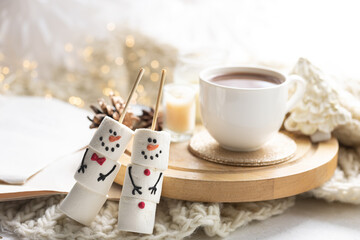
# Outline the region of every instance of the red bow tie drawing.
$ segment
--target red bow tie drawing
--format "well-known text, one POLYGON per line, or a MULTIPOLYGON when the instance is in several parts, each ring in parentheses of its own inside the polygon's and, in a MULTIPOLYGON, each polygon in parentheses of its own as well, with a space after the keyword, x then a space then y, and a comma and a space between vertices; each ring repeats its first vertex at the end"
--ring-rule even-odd
POLYGON ((105 157, 99 158, 99 156, 95 153, 94 152, 92 156, 91 157, 92 162, 93 161, 97 161, 97 163, 101 165, 105 162, 106 158, 105 157))

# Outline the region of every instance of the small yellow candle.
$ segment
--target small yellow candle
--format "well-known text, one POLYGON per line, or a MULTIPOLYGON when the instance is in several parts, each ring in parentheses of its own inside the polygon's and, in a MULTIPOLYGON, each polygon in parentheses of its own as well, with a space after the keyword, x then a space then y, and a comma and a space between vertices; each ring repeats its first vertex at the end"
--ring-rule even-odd
POLYGON ((195 127, 196 103, 196 90, 191 85, 181 84, 170 84, 165 86, 164 91, 165 124, 165 128, 169 130, 178 134, 184 133, 191 134, 195 127))

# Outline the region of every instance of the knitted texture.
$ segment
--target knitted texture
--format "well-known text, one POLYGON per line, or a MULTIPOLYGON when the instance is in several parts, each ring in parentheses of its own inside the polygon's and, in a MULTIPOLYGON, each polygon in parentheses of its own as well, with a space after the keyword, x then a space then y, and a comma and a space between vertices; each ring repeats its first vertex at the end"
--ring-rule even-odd
POLYGON ((59 204, 63 197, 59 195, 45 198, 40 198, 29 200, 6 202, 0 204, 0 228, 13 232, 19 236, 29 239, 145 239, 151 240, 160 239, 182 239, 192 234, 197 228, 202 227, 205 233, 209 236, 216 236, 224 237, 238 228, 245 225, 254 220, 264 220, 274 215, 280 214, 290 207, 294 205, 295 198, 288 198, 277 200, 253 203, 222 204, 218 203, 197 203, 163 198, 158 206, 156 217, 156 221, 153 235, 141 235, 133 233, 122 232, 116 229, 117 222, 118 202, 107 201, 104 206, 88 228, 72 220, 60 212, 58 208, 59 204))
POLYGON ((334 201, 338 201, 347 203, 360 204, 360 147, 354 148, 350 148, 340 147, 339 153, 338 166, 333 177, 321 187, 308 192, 312 195, 318 198, 321 198, 331 202, 334 201))
POLYGON ((339 93, 337 92, 335 87, 332 87, 332 79, 324 74, 307 60, 301 57, 291 73, 304 77, 303 78, 307 84, 305 94, 302 100, 292 110, 290 115, 285 122, 285 128, 289 131, 299 131, 306 135, 311 135, 318 131, 329 133, 339 126, 348 124, 351 119, 351 113, 340 104, 339 93))
MULTIPOLYGON (((332 104, 336 103, 336 107, 330 111, 332 116, 339 116, 335 119, 346 119, 346 121, 331 121, 329 117, 324 117, 323 123, 317 123, 316 127, 322 125, 326 122, 336 122, 331 129, 334 129, 333 134, 338 140, 341 145, 339 152, 338 166, 333 177, 321 187, 310 191, 310 195, 330 201, 339 201, 347 203, 360 204, 360 93, 360 81, 352 79, 342 79, 336 78, 332 79, 328 78, 319 78, 319 81, 311 82, 307 79, 308 84, 308 88, 319 89, 318 85, 332 90, 334 94, 328 94, 323 100, 332 104), (349 114, 350 118, 343 118, 349 114)), ((300 59, 295 69, 298 69, 300 75, 305 76, 309 73, 309 69, 314 69, 320 72, 317 68, 313 66, 308 60, 300 59)))

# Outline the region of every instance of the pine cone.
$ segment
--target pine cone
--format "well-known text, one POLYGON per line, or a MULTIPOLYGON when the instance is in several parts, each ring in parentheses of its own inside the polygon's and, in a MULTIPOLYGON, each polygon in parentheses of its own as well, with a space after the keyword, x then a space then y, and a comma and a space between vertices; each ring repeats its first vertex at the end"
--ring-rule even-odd
MULTIPOLYGON (((142 109, 142 115, 139 116, 140 120, 136 125, 135 128, 147 128, 151 127, 154 114, 154 109, 152 108, 148 109, 142 109)), ((159 112, 155 130, 160 131, 163 129, 163 116, 162 112, 159 112)))
MULTIPOLYGON (((100 109, 93 105, 89 107, 94 111, 95 115, 94 116, 92 120, 88 115, 88 118, 92 123, 89 128, 97 128, 105 117, 108 116, 116 120, 119 120, 121 113, 122 113, 125 106, 125 102, 124 101, 120 96, 116 96, 112 93, 109 95, 112 105, 107 105, 104 99, 99 99, 98 102, 100 109)), ((137 118, 128 108, 128 110, 123 121, 123 124, 132 129, 133 129, 135 124, 140 120, 138 116, 137 118)))

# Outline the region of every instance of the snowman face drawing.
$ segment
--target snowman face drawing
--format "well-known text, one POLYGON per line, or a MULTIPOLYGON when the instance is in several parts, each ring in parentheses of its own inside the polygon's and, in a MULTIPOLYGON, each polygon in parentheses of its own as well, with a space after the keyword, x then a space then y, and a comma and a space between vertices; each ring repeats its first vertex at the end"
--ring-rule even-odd
POLYGON ((105 156, 110 159, 117 161, 123 153, 128 143, 131 139, 133 135, 133 131, 119 122, 112 119, 106 116, 100 125, 98 129, 95 133, 89 145, 89 147, 105 156))
POLYGON ((108 131, 108 134, 101 135, 98 140, 99 140, 101 145, 104 149, 106 151, 116 152, 116 149, 120 148, 120 140, 122 136, 118 135, 118 133, 117 131, 110 128, 108 131))
POLYGON ((162 152, 161 148, 159 144, 157 144, 157 140, 158 139, 149 137, 147 140, 148 143, 145 150, 144 148, 141 152, 145 160, 148 159, 153 160, 159 158, 159 157, 162 153, 162 152))
POLYGON ((169 151, 170 141, 170 137, 168 133, 162 132, 152 131, 148 129, 139 129, 135 131, 135 133, 132 154, 132 163, 144 166, 151 167, 162 170, 166 170, 168 163, 169 151))

